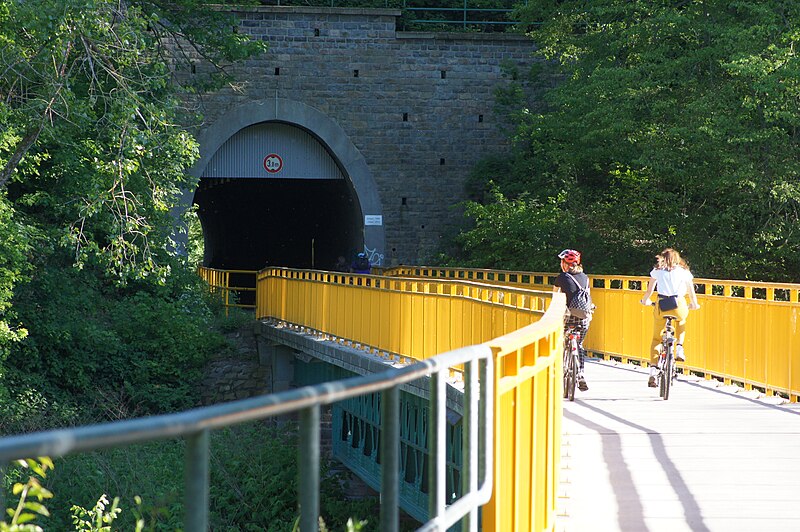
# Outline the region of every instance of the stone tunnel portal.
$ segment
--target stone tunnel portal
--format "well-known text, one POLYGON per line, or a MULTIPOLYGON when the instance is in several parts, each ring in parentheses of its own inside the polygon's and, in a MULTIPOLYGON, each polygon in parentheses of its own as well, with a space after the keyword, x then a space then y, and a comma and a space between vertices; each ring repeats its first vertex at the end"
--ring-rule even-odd
POLYGON ((301 268, 332 269, 340 254, 349 261, 364 245, 361 207, 351 183, 327 149, 309 132, 293 125, 276 122, 266 122, 243 128, 224 143, 211 158, 202 175, 194 197, 203 230, 205 251, 204 264, 211 268, 258 270, 268 266, 281 266, 301 268))

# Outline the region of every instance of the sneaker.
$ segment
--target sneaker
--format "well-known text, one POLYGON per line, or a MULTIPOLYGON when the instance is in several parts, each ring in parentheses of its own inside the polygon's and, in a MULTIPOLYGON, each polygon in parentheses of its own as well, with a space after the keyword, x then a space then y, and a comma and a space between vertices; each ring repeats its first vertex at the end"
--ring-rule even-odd
POLYGON ((648 380, 648 387, 654 388, 657 387, 656 380, 654 376, 650 376, 648 380))
POLYGON ((675 359, 680 362, 684 362, 685 358, 683 346, 682 344, 676 344, 675 353, 675 359))
POLYGON ((588 390, 588 386, 584 377, 583 374, 579 374, 578 379, 578 387, 580 391, 586 391, 588 390))

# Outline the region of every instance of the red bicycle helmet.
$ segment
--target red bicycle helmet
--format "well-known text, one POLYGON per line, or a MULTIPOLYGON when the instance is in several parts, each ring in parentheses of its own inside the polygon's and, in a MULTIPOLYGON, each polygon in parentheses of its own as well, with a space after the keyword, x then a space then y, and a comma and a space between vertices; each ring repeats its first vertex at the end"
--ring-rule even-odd
POLYGON ((557 255, 560 259, 568 264, 573 265, 580 264, 581 256, 580 252, 570 249, 566 249, 561 252, 557 255))

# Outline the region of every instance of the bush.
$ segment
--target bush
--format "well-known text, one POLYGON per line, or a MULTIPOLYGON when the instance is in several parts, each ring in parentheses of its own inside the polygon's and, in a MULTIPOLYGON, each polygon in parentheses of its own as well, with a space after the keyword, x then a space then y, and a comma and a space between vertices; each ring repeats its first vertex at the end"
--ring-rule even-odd
MULTIPOLYGON (((83 522, 113 513, 114 529, 133 530, 140 519, 144 521, 144 531, 173 531, 183 527, 184 457, 185 445, 182 440, 167 440, 128 447, 81 454, 59 459, 43 484, 54 495, 46 502, 50 516, 38 516, 37 521, 46 530, 73 530, 75 515, 83 522), (107 506, 111 499, 116 505, 107 506)), ((297 495, 297 441, 293 434, 275 431, 257 422, 243 426, 211 432, 211 452, 210 527, 216 531, 291 531, 298 516, 297 495)), ((347 530, 350 517, 356 524, 365 518, 368 522, 359 530, 377 530, 377 500, 350 501, 343 493, 341 477, 329 474, 329 463, 321 463, 321 514, 327 530, 347 530)), ((12 483, 23 481, 27 473, 18 466, 11 469, 4 480, 7 493, 12 483)))
MULTIPOLYGON (((215 459, 220 464, 212 469, 211 505, 213 530, 291 531, 298 513, 298 462, 297 439, 294 434, 277 432, 255 425, 221 431, 217 438, 218 443, 227 443, 215 448, 215 459)), ((341 476, 330 474, 330 464, 322 460, 321 476, 320 514, 328 530, 345 530, 348 518, 365 519, 369 522, 363 530, 376 530, 377 522, 376 500, 372 498, 359 501, 348 500, 344 493, 341 476)))
MULTIPOLYGON (((32 399, 29 421, 40 412, 71 412, 78 408, 95 413, 87 421, 160 413, 190 408, 199 405, 198 388, 205 362, 211 355, 227 349, 226 339, 213 329, 214 317, 219 310, 208 296, 206 288, 193 273, 176 273, 166 286, 137 284, 119 287, 86 270, 79 270, 64 265, 47 267, 38 273, 36 282, 20 287, 14 307, 30 332, 28 340, 17 344, 9 352, 6 374, 0 382, 6 396, 13 400, 10 390, 24 390, 32 399)), ((77 421, 58 416, 39 428, 77 421)), ((25 412, 20 412, 16 418, 25 418, 25 412)), ((14 428, 6 425, 6 432, 14 428)))

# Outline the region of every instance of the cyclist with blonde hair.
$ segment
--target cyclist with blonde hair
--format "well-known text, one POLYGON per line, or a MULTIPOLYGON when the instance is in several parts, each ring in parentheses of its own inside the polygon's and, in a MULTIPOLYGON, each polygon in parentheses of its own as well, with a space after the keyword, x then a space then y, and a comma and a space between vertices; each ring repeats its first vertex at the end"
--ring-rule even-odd
POLYGON ((700 309, 694 288, 693 277, 686 263, 681 257, 678 251, 671 248, 666 248, 656 257, 657 263, 651 272, 646 291, 640 302, 644 305, 651 305, 650 296, 656 291, 658 299, 654 315, 653 335, 651 345, 651 354, 650 371, 648 382, 648 387, 656 387, 656 374, 661 345, 661 337, 665 315, 677 316, 676 325, 677 344, 675 350, 675 360, 680 361, 685 361, 683 346, 686 327, 686 320, 690 310, 700 309), (690 300, 688 306, 686 300, 687 294, 690 300))

